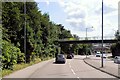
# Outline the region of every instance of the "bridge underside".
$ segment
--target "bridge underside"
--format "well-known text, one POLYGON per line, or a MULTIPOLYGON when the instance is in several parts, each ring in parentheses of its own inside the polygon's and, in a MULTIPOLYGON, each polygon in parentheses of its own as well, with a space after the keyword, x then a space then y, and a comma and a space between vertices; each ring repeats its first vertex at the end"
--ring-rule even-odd
MULTIPOLYGON (((94 43, 102 43, 102 40, 57 40, 59 41, 55 41, 59 43, 63 43, 76 44, 74 43, 79 44, 81 43, 81 44, 94 43)), ((103 43, 117 43, 119 41, 117 40, 103 40, 103 43)))

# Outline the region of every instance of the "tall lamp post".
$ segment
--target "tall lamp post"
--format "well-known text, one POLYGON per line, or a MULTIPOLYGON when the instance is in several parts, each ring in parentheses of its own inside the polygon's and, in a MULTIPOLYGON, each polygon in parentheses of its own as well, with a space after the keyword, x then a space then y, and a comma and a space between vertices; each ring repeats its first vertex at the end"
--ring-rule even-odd
POLYGON ((103 69, 103 0, 102 1, 102 49, 101 53, 102 52, 101 62, 101 66, 103 69))
POLYGON ((87 33, 88 29, 93 28, 93 26, 91 27, 87 27, 86 30, 86 40, 88 40, 87 35, 87 33))
MULTIPOLYGON (((84 40, 88 40, 87 35, 87 30, 91 28, 93 28, 93 26, 91 27, 87 27, 86 30, 86 39, 84 40)), ((87 48, 86 50, 86 59, 87 57, 87 48)))
POLYGON ((24 19, 24 47, 25 59, 25 64, 27 60, 26 59, 26 0, 24 0, 24 16, 25 14, 24 19))

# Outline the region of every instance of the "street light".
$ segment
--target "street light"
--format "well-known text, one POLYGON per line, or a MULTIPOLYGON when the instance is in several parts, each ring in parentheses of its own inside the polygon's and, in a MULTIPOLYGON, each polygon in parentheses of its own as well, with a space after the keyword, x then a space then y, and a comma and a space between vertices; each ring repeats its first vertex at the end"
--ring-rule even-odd
POLYGON ((86 30, 86 40, 88 40, 87 37, 87 30, 91 28, 93 28, 93 26, 91 27, 87 27, 86 30))
POLYGON ((26 62, 26 0, 24 0, 24 16, 25 14, 24 21, 25 19, 24 24, 24 47, 25 59, 25 64, 26 62))
MULTIPOLYGON (((93 28, 93 26, 91 27, 87 27, 86 30, 86 40, 88 40, 87 37, 87 30, 91 28, 93 28)), ((87 57, 87 48, 86 50, 86 59, 87 57)))
POLYGON ((102 52, 101 62, 101 66, 103 69, 103 0, 102 1, 102 49, 101 53, 102 52))

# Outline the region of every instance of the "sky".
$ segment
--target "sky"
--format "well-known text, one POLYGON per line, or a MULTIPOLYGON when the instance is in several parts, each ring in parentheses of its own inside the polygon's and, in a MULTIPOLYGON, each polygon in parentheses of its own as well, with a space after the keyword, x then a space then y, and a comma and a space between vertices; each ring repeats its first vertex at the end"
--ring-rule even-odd
MULTIPOLYGON (((41 12, 42 10, 42 13, 48 13, 50 16, 50 20, 58 24, 62 24, 63 25, 65 29, 70 30, 72 34, 75 34, 80 37, 86 37, 86 27, 88 31, 87 30, 88 37, 100 37, 102 32, 101 29, 102 31, 101 25, 102 27, 102 17, 101 19, 102 13, 102 0, 34 0, 38 3, 38 7, 41 12)), ((118 3, 120 0, 103 0, 104 15, 103 22, 104 36, 108 36, 110 37, 114 36, 116 30, 118 30, 118 3)))

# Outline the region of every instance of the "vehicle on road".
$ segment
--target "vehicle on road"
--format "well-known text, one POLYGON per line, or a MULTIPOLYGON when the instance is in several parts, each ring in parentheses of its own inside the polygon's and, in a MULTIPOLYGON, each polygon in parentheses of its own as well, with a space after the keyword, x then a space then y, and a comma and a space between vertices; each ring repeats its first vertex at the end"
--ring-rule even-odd
POLYGON ((96 57, 101 57, 101 53, 100 52, 96 52, 96 57))
POLYGON ((115 56, 114 59, 114 63, 120 64, 120 56, 115 56))
POLYGON ((73 55, 71 54, 67 54, 67 59, 72 59, 73 57, 73 55))
MULTIPOLYGON (((103 52, 103 58, 107 58, 107 56, 105 52, 103 52)), ((101 55, 102 57, 102 54, 101 55)))
POLYGON ((56 57, 55 62, 58 63, 65 63, 66 61, 64 54, 58 54, 56 57))
MULTIPOLYGON (((101 52, 97 52, 96 55, 96 57, 102 57, 102 53, 101 52)), ((107 58, 107 56, 105 52, 103 52, 103 58, 107 58)))

